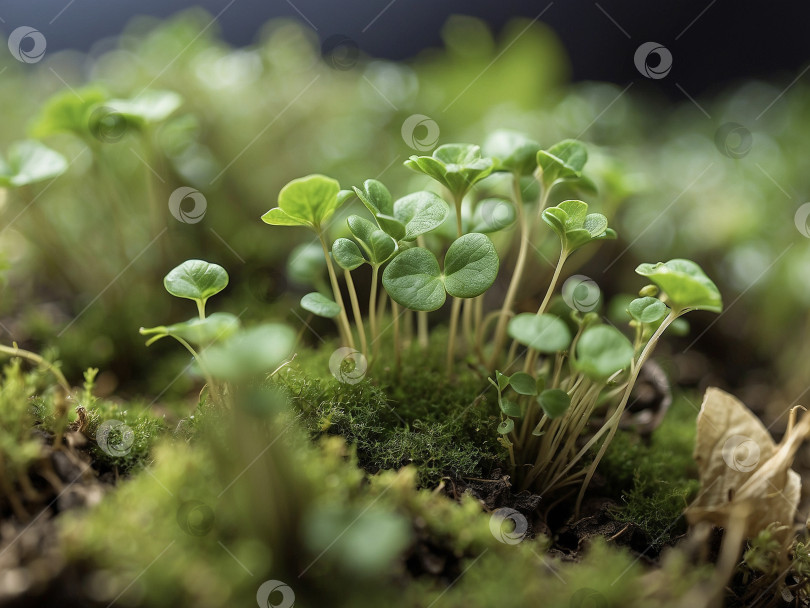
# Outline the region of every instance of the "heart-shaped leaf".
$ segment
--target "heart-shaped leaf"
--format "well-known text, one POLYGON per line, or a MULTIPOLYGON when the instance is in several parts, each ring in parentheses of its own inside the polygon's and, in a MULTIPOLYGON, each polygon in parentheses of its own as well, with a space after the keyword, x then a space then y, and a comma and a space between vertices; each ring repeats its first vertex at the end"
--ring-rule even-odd
POLYGON ((216 312, 203 319, 196 317, 187 321, 167 326, 161 326, 153 328, 140 328, 141 335, 151 335, 156 336, 147 342, 147 346, 165 336, 179 337, 195 345, 204 346, 216 341, 226 339, 235 333, 239 328, 239 319, 230 313, 216 312))
POLYGON ((70 132, 80 136, 85 137, 89 135, 90 119, 94 109, 101 106, 109 97, 105 91, 95 85, 78 89, 66 89, 51 96, 45 103, 31 130, 34 137, 46 137, 57 133, 70 132))
POLYGON ((567 139, 556 144, 547 150, 540 150, 537 154, 537 163, 539 176, 545 187, 549 188, 555 181, 579 178, 588 159, 587 148, 577 140, 567 139))
POLYGON ((479 233, 471 233, 462 236, 455 240, 448 249, 445 258, 445 273, 444 282, 447 292, 454 297, 465 298, 472 298, 481 295, 494 283, 499 267, 499 260, 493 243, 487 236, 479 233))
POLYGON ((669 311, 668 307, 658 298, 650 297, 643 297, 632 300, 628 306, 627 311, 634 320, 643 323, 653 324, 659 321, 667 315, 669 311))
POLYGON ((551 353, 565 350, 571 344, 572 337, 567 325, 555 315, 549 314, 538 315, 531 313, 517 314, 508 324, 508 334, 519 343, 543 353, 551 353))
POLYGON ((7 187, 19 187, 54 178, 64 173, 68 166, 66 159, 59 153, 34 140, 25 140, 13 144, 9 149, 6 161, 0 160, 0 186, 7 187))
POLYGON ((510 202, 502 199, 493 198, 489 198, 480 201, 476 206, 473 216, 473 227, 471 232, 477 232, 486 234, 498 231, 508 227, 516 221, 517 215, 514 205, 510 202))
POLYGON ((393 259, 385 269, 382 281, 385 288, 392 299, 401 305, 416 311, 430 311, 438 309, 445 303, 446 293, 437 259, 431 252, 423 248, 415 247, 402 252, 393 259))
POLYGON ((449 207, 443 199, 434 193, 426 191, 420 191, 408 195, 397 200, 393 206, 393 217, 405 226, 405 234, 402 240, 413 241, 418 236, 426 233, 441 225, 449 213, 449 207))
POLYGON ((537 155, 541 148, 540 144, 517 131, 505 130, 497 130, 485 141, 484 148, 486 154, 494 159, 494 171, 505 171, 520 175, 531 175, 537 166, 537 155))
POLYGON ((537 385, 535 379, 527 373, 523 372, 516 372, 509 377, 509 384, 518 394, 525 395, 535 395, 537 392, 537 385))
POLYGON ((393 216, 393 199, 388 189, 380 182, 376 180, 370 179, 364 182, 362 189, 355 187, 353 189, 355 193, 368 210, 374 215, 382 215, 393 216))
POLYGON ((413 170, 428 175, 449 189, 456 200, 460 200, 474 184, 487 176, 492 172, 494 164, 492 158, 482 158, 480 147, 472 144, 446 144, 437 148, 430 157, 424 156, 413 156, 405 162, 405 166, 413 170))
POLYGON ((366 260, 357 244, 352 240, 345 238, 339 238, 333 243, 332 250, 332 255, 336 262, 341 268, 351 271, 362 265, 366 260))
POLYGON ((634 354, 633 344, 619 331, 610 325, 598 325, 587 328, 580 337, 576 347, 576 366, 589 378, 597 380, 605 380, 618 371, 627 368, 633 360, 634 354))
POLYGON ((201 260, 193 259, 184 262, 170 271, 164 278, 164 287, 173 296, 195 300, 205 303, 207 299, 223 290, 228 284, 228 274, 222 266, 201 260))
POLYGON ((339 184, 336 180, 322 175, 315 174, 293 180, 283 187, 279 194, 278 207, 271 209, 262 216, 262 220, 271 225, 304 225, 319 231, 321 225, 329 219, 342 202, 346 200, 345 196, 338 196, 341 191, 339 184))
POLYGON ((641 264, 636 269, 637 273, 648 278, 663 291, 674 309, 679 310, 706 310, 717 313, 722 312, 723 307, 722 298, 716 286, 695 261, 684 259, 674 259, 664 263, 660 262, 656 264, 641 264))
POLYGON ((537 400, 539 404, 548 418, 553 419, 560 418, 566 413, 570 406, 571 402, 570 396, 564 391, 560 389, 547 389, 538 395, 537 400))
POLYGON ((352 215, 347 220, 349 228, 361 247, 370 263, 376 266, 386 262, 395 252, 397 248, 396 242, 385 232, 379 228, 372 222, 360 216, 352 215))
POLYGON ((333 318, 339 315, 341 311, 340 306, 331 299, 317 292, 311 292, 302 297, 300 303, 302 308, 307 311, 318 316, 328 318, 333 318))

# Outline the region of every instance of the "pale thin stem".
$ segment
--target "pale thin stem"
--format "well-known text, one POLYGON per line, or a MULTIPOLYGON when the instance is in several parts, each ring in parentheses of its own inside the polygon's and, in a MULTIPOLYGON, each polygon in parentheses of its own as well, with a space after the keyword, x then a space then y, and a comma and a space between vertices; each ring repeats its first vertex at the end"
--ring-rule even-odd
POLYGON ((206 304, 205 300, 200 299, 196 299, 195 301, 197 305, 198 312, 200 320, 204 320, 205 318, 205 304, 206 304))
MULTIPOLYGON (((424 351, 428 349, 429 345, 428 313, 424 311, 417 311, 416 315, 417 317, 417 335, 420 348, 424 351)), ((421 235, 417 237, 417 245, 420 247, 426 247, 424 236, 421 235)))
POLYGON ((396 368, 399 369, 401 361, 401 352, 400 329, 399 319, 400 315, 399 310, 399 306, 393 298, 391 300, 393 320, 394 342, 394 351, 396 368))
POLYGON ((458 327, 459 315, 462 302, 461 298, 454 297, 451 310, 450 327, 450 332, 448 340, 448 345, 446 361, 446 370, 448 378, 452 374, 453 364, 455 353, 455 345, 458 327))
POLYGON ((369 317, 373 355, 375 360, 378 350, 378 343, 377 308, 377 297, 378 277, 379 267, 375 264, 372 268, 371 284, 369 296, 369 317))
POLYGON ((352 349, 355 347, 351 329, 335 271, 331 259, 327 245, 322 232, 319 227, 316 231, 324 252, 328 272, 335 300, 340 307, 339 320, 339 327, 342 334, 343 342, 352 349))
MULTIPOLYGON (((653 351, 660 337, 669 325, 678 317, 681 312, 672 310, 657 329, 643 350, 633 370, 629 379, 621 401, 613 414, 600 431, 600 434, 605 428, 609 428, 609 432, 598 453, 589 467, 576 501, 575 512, 579 513, 582 500, 592 477, 598 465, 616 433, 621 417, 628 402, 633 388, 642 367, 653 351)), ((597 438, 596 435, 591 441, 597 438)))
POLYGON ((367 340, 366 335, 365 328, 354 283, 350 271, 344 269, 344 276, 348 289, 354 317, 360 338, 361 350, 364 355, 368 356, 367 340))

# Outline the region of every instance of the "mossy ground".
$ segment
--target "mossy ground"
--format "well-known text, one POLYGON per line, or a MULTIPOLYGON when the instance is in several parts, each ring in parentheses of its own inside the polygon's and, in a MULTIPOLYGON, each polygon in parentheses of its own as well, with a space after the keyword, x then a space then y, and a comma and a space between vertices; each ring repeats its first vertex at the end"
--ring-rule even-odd
MULTIPOLYGON (((253 604, 259 584, 270 579, 288 583, 296 594, 296 606, 430 606, 522 606, 533 604, 563 608, 580 601, 665 607, 706 575, 687 566, 681 553, 662 554, 658 570, 644 568, 630 551, 598 538, 586 544, 575 562, 563 561, 552 549, 554 539, 539 535, 513 545, 500 542, 491 529, 491 518, 476 498, 464 493, 456 501, 435 490, 443 478, 486 477, 505 465, 505 453, 496 440, 497 405, 486 381, 473 367, 460 363, 451 382, 444 373, 444 338, 440 330, 427 353, 413 345, 401 350, 401 367, 380 359, 364 381, 352 385, 335 380, 328 363, 336 344, 303 351, 270 382, 288 396, 266 394, 273 407, 221 411, 203 399, 194 414, 175 431, 148 407, 91 399, 87 409, 90 436, 103 420, 119 419, 136 431, 132 450, 123 458, 113 458, 92 446, 96 467, 115 467, 130 474, 93 509, 62 514, 58 519, 66 564, 63 576, 79 581, 85 595, 74 598, 76 605, 220 606, 253 604)), ((694 484, 690 477, 695 412, 678 400, 647 446, 631 433, 619 433, 599 470, 621 504, 613 513, 618 520, 633 521, 661 546, 671 539, 670 529, 694 484)), ((31 410, 34 424, 53 427, 53 405, 49 395, 31 410)))

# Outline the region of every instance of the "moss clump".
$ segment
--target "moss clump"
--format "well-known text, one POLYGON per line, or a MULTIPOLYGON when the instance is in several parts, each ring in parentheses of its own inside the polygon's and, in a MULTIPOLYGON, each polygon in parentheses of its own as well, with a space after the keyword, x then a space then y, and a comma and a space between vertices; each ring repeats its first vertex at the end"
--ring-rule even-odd
POLYGON ((699 489, 696 467, 692 455, 696 430, 695 421, 696 411, 687 395, 677 396, 660 427, 653 432, 648 443, 633 432, 619 432, 608 449, 599 471, 605 477, 607 488, 628 488, 615 494, 622 504, 613 510, 613 516, 621 521, 635 523, 647 536, 651 547, 657 549, 669 543, 686 529, 682 515, 683 510, 699 489))
MULTIPOLYGON (((434 337, 427 352, 414 343, 401 352, 401 366, 397 370, 392 357, 379 361, 363 380, 355 384, 339 382, 330 371, 329 359, 335 348, 331 345, 324 345, 316 351, 302 351, 294 363, 279 374, 278 381, 286 390, 295 408, 301 412, 304 426, 312 436, 341 435, 355 446, 361 466, 367 470, 396 469, 408 464, 415 464, 419 471, 419 482, 426 486, 434 486, 444 477, 479 477, 488 475, 504 458, 505 453, 497 441, 497 406, 486 379, 470 368, 460 369, 457 377, 450 381, 445 377, 443 360, 446 341, 440 335, 434 337)), ((391 352, 391 344, 383 344, 379 352, 391 352)))

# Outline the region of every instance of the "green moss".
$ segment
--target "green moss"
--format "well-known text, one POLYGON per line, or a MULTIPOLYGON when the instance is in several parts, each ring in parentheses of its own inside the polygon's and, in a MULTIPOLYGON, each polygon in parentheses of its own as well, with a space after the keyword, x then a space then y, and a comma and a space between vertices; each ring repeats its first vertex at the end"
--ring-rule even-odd
POLYGON ((697 413, 690 396, 683 395, 676 398, 663 422, 646 443, 633 432, 621 432, 616 435, 600 466, 599 472, 605 478, 607 489, 619 489, 614 495, 622 504, 612 512, 618 520, 636 524, 647 536, 651 547, 657 549, 669 543, 686 528, 681 513, 699 489, 696 467, 692 455, 696 431, 695 420, 697 413))
MULTIPOLYGON (((301 412, 304 425, 314 438, 325 434, 341 435, 356 447, 360 463, 366 470, 395 469, 408 464, 415 464, 419 471, 419 483, 428 486, 436 485, 443 477, 484 477, 504 459, 504 451, 497 442, 497 405, 487 380, 471 368, 459 368, 457 377, 451 381, 446 380, 443 361, 446 344, 441 330, 437 330, 429 349, 424 353, 415 343, 401 352, 402 362, 399 372, 390 356, 368 371, 364 380, 355 384, 341 383, 330 372, 329 359, 335 348, 333 344, 323 345, 316 351, 301 351, 294 363, 279 374, 279 382, 287 391, 295 408, 301 412)), ((380 346, 381 353, 390 353, 393 349, 389 342, 380 346)))

